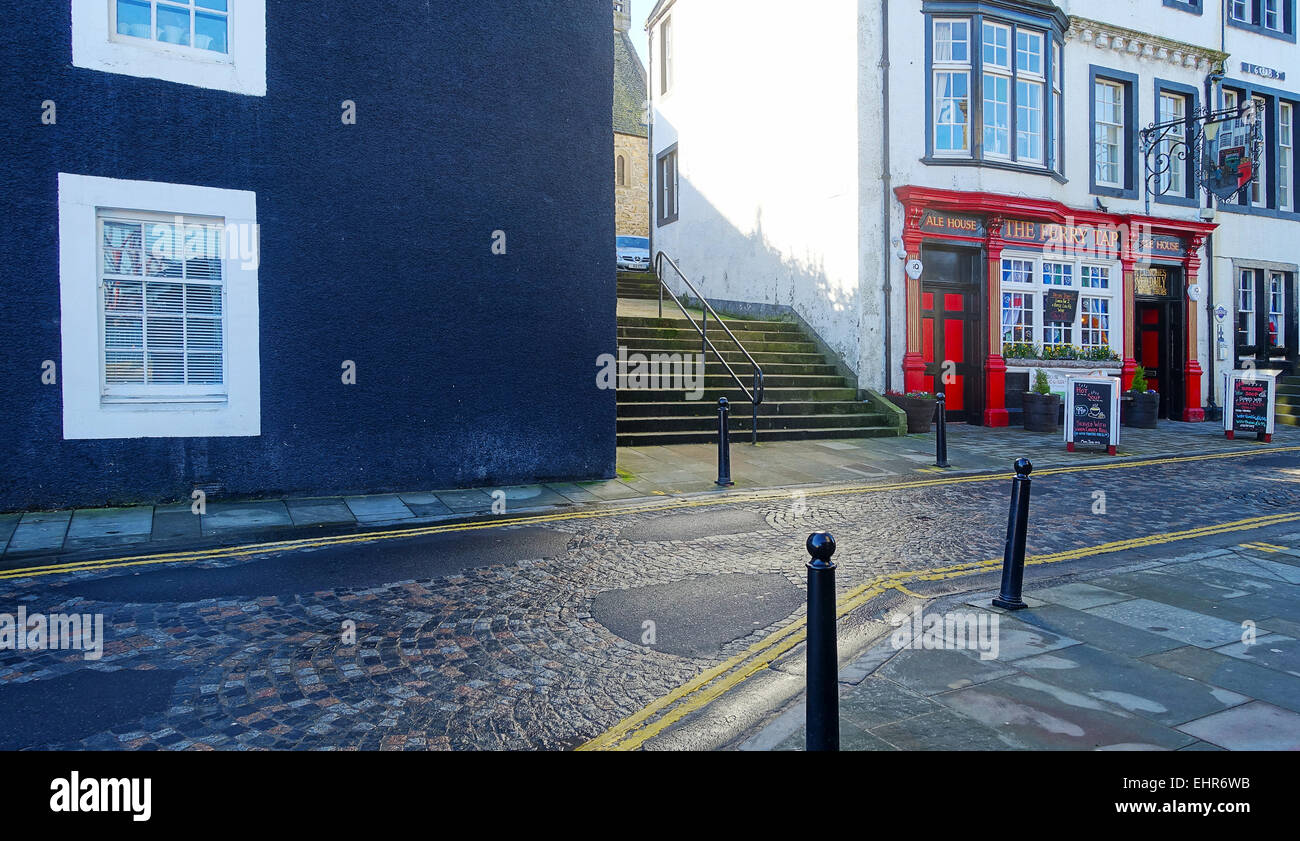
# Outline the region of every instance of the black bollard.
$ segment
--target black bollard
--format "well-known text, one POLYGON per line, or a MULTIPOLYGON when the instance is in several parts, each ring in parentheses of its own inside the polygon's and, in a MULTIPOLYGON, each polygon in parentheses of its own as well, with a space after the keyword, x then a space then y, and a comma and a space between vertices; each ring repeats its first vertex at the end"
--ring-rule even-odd
POLYGON ((944 393, 938 393, 936 401, 936 423, 936 467, 943 468, 948 468, 946 434, 946 399, 944 393))
POLYGON ((719 425, 718 430, 718 477, 716 481, 717 486, 728 487, 734 484, 730 476, 729 429, 729 401, 725 398, 719 398, 718 405, 719 425))
POLYGON ((1009 610, 1020 610, 1028 607, 1022 599, 1022 589, 1031 485, 1029 476, 1032 471, 1032 465, 1028 459, 1022 458, 1016 461, 1014 467, 1016 475, 1013 481, 1010 509, 1004 557, 1004 565, 999 596, 991 601, 994 606, 1009 610))
POLYGON ((807 540, 806 547, 811 557, 808 563, 806 751, 839 751, 838 689, 836 623, 835 563, 831 560, 836 548, 835 540, 830 533, 813 533, 807 540))

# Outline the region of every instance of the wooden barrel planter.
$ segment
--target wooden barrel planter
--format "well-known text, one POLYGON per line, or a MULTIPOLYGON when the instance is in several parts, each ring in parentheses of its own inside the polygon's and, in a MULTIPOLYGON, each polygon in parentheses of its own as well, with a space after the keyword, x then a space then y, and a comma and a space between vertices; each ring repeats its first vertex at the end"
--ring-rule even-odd
POLYGON ((1041 394, 1034 392, 1025 392, 1023 398, 1023 417, 1024 427, 1027 431, 1055 433, 1059 430, 1059 419, 1060 396, 1056 394, 1041 394))
POLYGON ((1154 391, 1140 392, 1130 391, 1125 394, 1125 398, 1122 402, 1121 420, 1123 425, 1135 428, 1152 429, 1157 428, 1160 397, 1159 393, 1154 391))

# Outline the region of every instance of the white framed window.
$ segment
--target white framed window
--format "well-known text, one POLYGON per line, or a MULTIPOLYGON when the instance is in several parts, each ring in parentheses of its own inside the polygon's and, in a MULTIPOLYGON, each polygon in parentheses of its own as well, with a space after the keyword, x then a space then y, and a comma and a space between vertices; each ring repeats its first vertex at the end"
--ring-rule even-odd
POLYGON ((1250 0, 1229 0, 1229 14, 1232 19, 1241 22, 1249 23, 1251 18, 1250 9, 1250 0))
POLYGON ((675 66, 675 46, 672 16, 668 16, 660 26, 660 72, 661 94, 667 94, 673 86, 675 66))
POLYGON ((256 96, 266 96, 266 0, 71 0, 72 26, 72 61, 76 67, 256 96))
POLYGON ((1004 255, 1001 266, 1002 332, 1004 345, 1014 343, 1040 344, 1045 347, 1077 344, 1080 349, 1108 348, 1117 353, 1116 343, 1122 339, 1118 321, 1121 315, 1110 279, 1119 266, 1058 259, 1046 260, 1040 254, 1004 255), (1075 318, 1071 323, 1049 321, 1044 311, 1047 295, 1039 291, 1045 286, 1052 288, 1071 287, 1076 276, 1085 292, 1080 295, 1075 318))
POLYGON ((1295 147, 1294 138, 1294 106, 1288 102, 1281 102, 1279 106, 1279 119, 1278 182, 1277 197, 1279 209, 1289 211, 1294 209, 1293 200, 1295 147))
POLYGON ((1270 347, 1281 347, 1285 345, 1285 285, 1286 275, 1279 272, 1271 272, 1269 280, 1269 306, 1268 310, 1269 340, 1270 347))
POLYGON ((1080 317, 1081 321, 1080 340, 1080 347, 1087 349, 1110 347, 1110 298, 1080 296, 1080 317))
POLYGON ((1016 27, 1016 157, 1020 162, 1043 163, 1045 159, 1043 145, 1046 78, 1045 57, 1045 39, 1043 33, 1016 27))
POLYGON ((983 151, 986 156, 1010 158, 1011 97, 1011 55, 1010 48, 1011 30, 1009 26, 988 22, 982 25, 983 93, 983 151))
POLYGON ((1256 343, 1255 298, 1255 270, 1240 270, 1238 281, 1237 294, 1237 324, 1238 344, 1253 347, 1256 343))
POLYGON ((1011 291, 1002 291, 1002 334, 1004 343, 1020 343, 1031 344, 1035 342, 1035 294, 1031 292, 1011 291))
POLYGON ((63 419, 64 439, 255 436, 260 434, 260 383, 256 198, 252 192, 59 173, 60 296, 61 300, 63 419))
POLYGON ((1084 288, 1106 290, 1110 289, 1110 270, 1108 266, 1084 265, 1080 267, 1080 286, 1084 288))
POLYGON ((969 20, 936 19, 933 24, 934 109, 933 124, 935 153, 939 155, 969 155, 971 148, 970 136, 971 116, 971 25, 969 20))
MULTIPOLYGON (((1165 139, 1161 141, 1158 153, 1168 159, 1168 168, 1161 178, 1159 192, 1163 194, 1171 193, 1180 196, 1187 195, 1186 169, 1187 161, 1179 156, 1177 150, 1187 148, 1181 145, 1185 136, 1185 126, 1181 125, 1170 129, 1165 139)), ((1159 109, 1158 122, 1184 121, 1187 116, 1187 96, 1161 91, 1159 97, 1159 109)))
POLYGON ((1095 180, 1098 185, 1119 188, 1124 188, 1125 159, 1124 155, 1125 113, 1125 88, 1123 84, 1098 78, 1095 83, 1095 180))
POLYGON ((1282 0, 1262 0, 1263 26, 1267 29, 1278 32, 1283 32, 1283 15, 1281 5, 1282 0))
POLYGON ((229 54, 229 12, 227 0, 110 0, 113 26, 111 30, 114 35, 150 40, 180 47, 189 47, 224 54, 229 54))
POLYGON ((1073 286, 1074 265, 1070 263, 1043 262, 1042 276, 1044 285, 1069 287, 1073 286))

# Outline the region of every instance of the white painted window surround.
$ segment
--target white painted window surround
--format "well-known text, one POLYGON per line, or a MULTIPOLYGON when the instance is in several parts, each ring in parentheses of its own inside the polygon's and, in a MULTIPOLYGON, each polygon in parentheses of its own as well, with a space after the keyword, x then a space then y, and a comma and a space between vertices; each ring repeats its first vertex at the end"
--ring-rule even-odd
POLYGON ((114 25, 115 3, 111 0, 71 0, 72 30, 72 64, 77 67, 144 78, 151 78, 199 87, 255 96, 266 96, 266 0, 231 0, 229 18, 229 53, 225 54, 116 34, 114 25))
POLYGON ((233 230, 256 231, 256 194, 245 191, 58 173, 58 187, 62 358, 63 436, 66 440, 96 439, 260 436, 260 369, 257 238, 250 233, 244 240, 253 245, 252 251, 228 249, 222 257, 225 292, 225 399, 188 402, 183 398, 123 400, 106 393, 103 372, 103 320, 101 310, 98 221, 103 210, 115 210, 204 217, 221 221, 233 230))

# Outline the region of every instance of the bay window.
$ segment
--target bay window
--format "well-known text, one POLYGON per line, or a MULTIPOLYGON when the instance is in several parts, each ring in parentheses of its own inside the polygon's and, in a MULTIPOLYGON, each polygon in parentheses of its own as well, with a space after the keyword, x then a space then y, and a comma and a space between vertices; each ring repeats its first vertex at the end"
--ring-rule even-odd
MULTIPOLYGON (((951 164, 959 162, 1035 171, 1060 172, 1059 137, 1063 111, 1060 34, 1064 26, 1053 18, 1043 18, 1041 28, 1027 25, 1020 20, 1002 19, 999 10, 976 3, 978 13, 968 17, 927 16, 929 68, 929 114, 927 164, 951 164)), ((970 10, 970 4, 962 3, 962 11, 970 10)))

